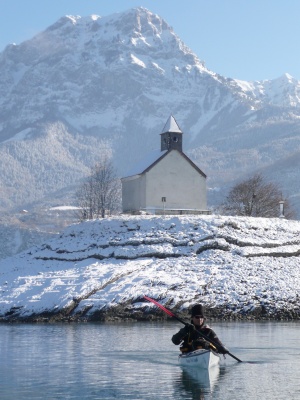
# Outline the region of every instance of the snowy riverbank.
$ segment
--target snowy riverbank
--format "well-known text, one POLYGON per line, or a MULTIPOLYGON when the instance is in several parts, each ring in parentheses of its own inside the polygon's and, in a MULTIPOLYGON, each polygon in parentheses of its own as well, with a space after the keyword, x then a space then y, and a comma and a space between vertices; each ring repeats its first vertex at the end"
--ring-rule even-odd
POLYGON ((155 217, 151 216, 135 217, 122 217, 91 221, 70 226, 60 237, 50 240, 45 244, 0 262, 0 321, 31 320, 80 320, 149 319, 166 317, 151 304, 139 301, 144 294, 156 299, 171 309, 184 316, 190 305, 196 302, 203 302, 210 317, 225 318, 270 318, 299 319, 300 273, 299 261, 300 247, 300 222, 275 219, 205 216, 155 217))

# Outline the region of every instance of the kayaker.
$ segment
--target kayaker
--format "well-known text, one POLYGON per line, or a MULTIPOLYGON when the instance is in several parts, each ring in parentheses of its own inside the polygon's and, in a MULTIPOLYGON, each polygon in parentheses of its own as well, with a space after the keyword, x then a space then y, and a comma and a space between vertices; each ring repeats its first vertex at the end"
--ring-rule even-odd
POLYGON ((205 324, 204 307, 200 304, 195 304, 191 310, 191 315, 192 319, 190 324, 186 324, 184 328, 180 329, 178 333, 174 334, 172 338, 172 342, 176 345, 181 344, 180 349, 183 353, 185 353, 196 350, 202 348, 207 349, 211 349, 221 354, 226 354, 229 352, 219 339, 216 334, 209 326, 205 324), (200 335, 202 334, 207 337, 208 340, 206 340, 200 335))

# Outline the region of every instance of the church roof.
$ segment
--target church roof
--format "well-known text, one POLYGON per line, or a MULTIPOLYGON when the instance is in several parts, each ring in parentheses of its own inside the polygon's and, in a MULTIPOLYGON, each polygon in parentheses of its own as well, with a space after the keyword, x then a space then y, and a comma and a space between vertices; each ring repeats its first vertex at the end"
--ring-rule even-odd
POLYGON ((171 114, 167 121, 162 131, 162 135, 164 133, 170 132, 175 133, 182 133, 182 132, 177 123, 175 119, 171 114))
POLYGON ((126 177, 142 174, 146 170, 151 166, 154 164, 167 153, 167 151, 163 151, 163 152, 158 149, 152 151, 147 154, 132 168, 127 172, 126 177))
MULTIPOLYGON (((138 163, 135 167, 131 169, 123 179, 131 176, 143 174, 147 172, 162 159, 170 152, 168 151, 162 151, 156 150, 151 152, 138 163)), ((190 160, 191 159, 182 152, 179 152, 183 158, 184 158, 189 162, 191 166, 199 172, 202 176, 206 178, 206 174, 194 163, 190 160)), ((179 151, 177 150, 170 150, 173 151, 179 151)))

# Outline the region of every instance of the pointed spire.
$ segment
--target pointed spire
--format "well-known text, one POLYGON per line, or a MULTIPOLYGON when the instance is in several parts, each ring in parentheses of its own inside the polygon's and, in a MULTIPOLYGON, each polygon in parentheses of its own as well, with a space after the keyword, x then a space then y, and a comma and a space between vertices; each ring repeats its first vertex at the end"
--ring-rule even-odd
POLYGON ((173 115, 170 115, 170 116, 167 121, 162 131, 162 133, 172 132, 173 133, 182 133, 182 132, 177 123, 173 115))
POLYGON ((165 125, 161 134, 161 151, 170 150, 175 150, 182 151, 182 138, 183 134, 178 125, 174 117, 171 115, 168 119, 165 125))

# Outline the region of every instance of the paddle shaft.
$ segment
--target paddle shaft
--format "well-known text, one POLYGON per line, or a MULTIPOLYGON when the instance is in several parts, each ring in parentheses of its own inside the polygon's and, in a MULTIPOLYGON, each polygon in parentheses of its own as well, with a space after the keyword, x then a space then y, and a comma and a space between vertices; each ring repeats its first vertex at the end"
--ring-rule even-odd
MULTIPOLYGON (((180 322, 185 325, 187 325, 187 323, 183 320, 177 316, 171 311, 165 307, 155 300, 147 296, 143 296, 144 298, 150 302, 154 303, 157 306, 170 316, 174 318, 180 322)), ((196 330, 199 335, 209 342, 218 349, 219 347, 220 346, 203 333, 196 330)), ((239 362, 242 362, 242 360, 241 360, 232 354, 232 353, 229 352, 225 354, 227 354, 239 362)))

